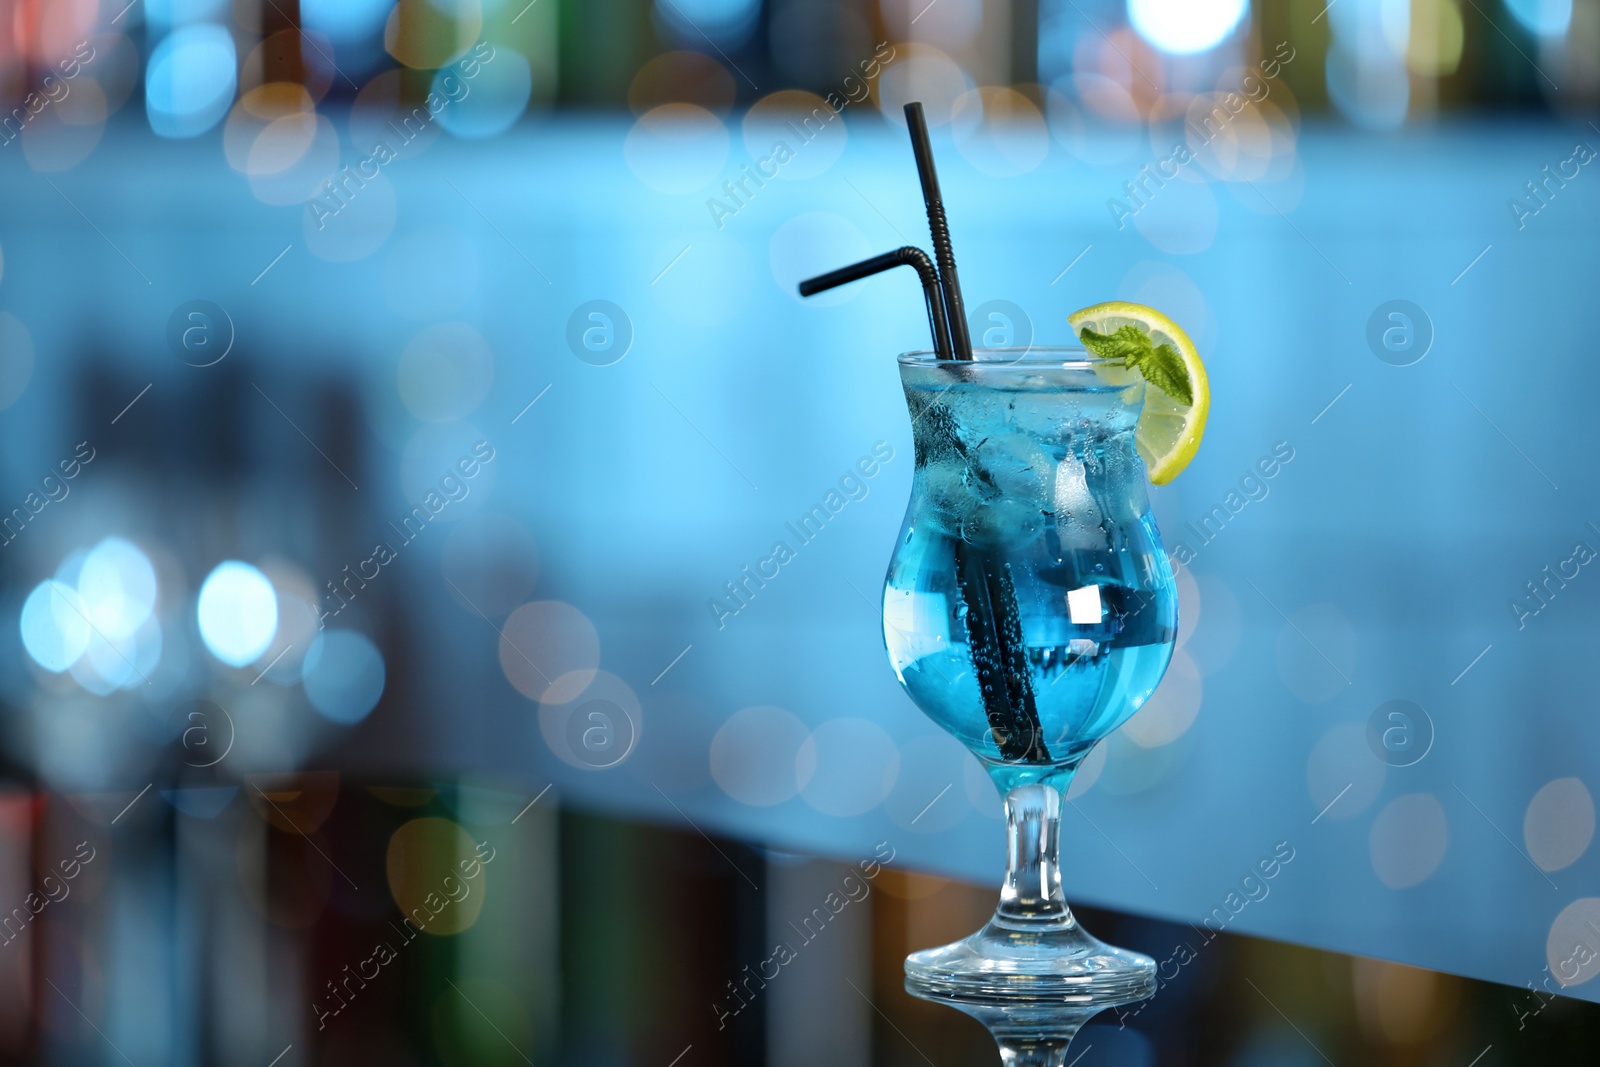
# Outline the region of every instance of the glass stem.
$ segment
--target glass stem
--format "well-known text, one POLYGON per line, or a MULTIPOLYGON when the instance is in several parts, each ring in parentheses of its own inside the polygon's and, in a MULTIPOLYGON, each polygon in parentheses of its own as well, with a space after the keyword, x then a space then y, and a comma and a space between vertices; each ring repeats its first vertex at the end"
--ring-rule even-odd
POLYGON ((1064 1039, 1045 1038, 1028 1040, 997 1038, 1002 1064, 1006 1067, 1063 1067, 1066 1063, 1066 1055, 1072 1039, 1068 1037, 1064 1039))
POLYGON ((1007 869, 995 920, 1012 928, 1036 929, 1041 926, 1071 927, 1075 921, 1063 895, 1059 862, 1059 837, 1062 794, 1053 784, 1034 783, 1015 786, 1005 794, 1007 833, 1007 869))

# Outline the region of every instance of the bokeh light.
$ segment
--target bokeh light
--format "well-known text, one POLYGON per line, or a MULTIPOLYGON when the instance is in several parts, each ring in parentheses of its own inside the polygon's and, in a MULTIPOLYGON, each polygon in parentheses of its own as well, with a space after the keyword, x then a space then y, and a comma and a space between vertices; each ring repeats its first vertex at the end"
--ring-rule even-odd
POLYGON ((408 343, 401 355, 398 367, 398 387, 403 403, 416 418, 432 422, 445 422, 462 418, 472 413, 488 395, 494 376, 494 356, 482 335, 466 323, 452 322, 435 325, 424 330, 408 343))
POLYGON ((639 117, 627 135, 623 147, 624 160, 635 176, 648 187, 660 193, 681 194, 697 191, 707 186, 721 173, 729 155, 729 134, 722 121, 709 111, 691 104, 673 103, 654 108, 639 117))
MULTIPOLYGON (((397 199, 392 185, 383 171, 374 169, 376 163, 368 165, 365 174, 347 167, 331 178, 339 193, 330 192, 326 186, 319 186, 302 217, 302 231, 308 251, 319 258, 334 262, 349 262, 365 258, 378 250, 393 232, 398 214, 397 199), (346 168, 353 177, 346 177, 346 168)), ((319 132, 325 125, 327 135, 332 136, 332 125, 318 117, 319 132)))
POLYGON ((1460 66, 1465 42, 1465 30, 1462 12, 1458 0, 1418 0, 1413 6, 1411 33, 1406 52, 1407 67, 1414 73, 1428 77, 1444 77, 1455 73, 1460 66))
POLYGON ((576 699, 592 681, 600 663, 600 641, 595 627, 579 609, 562 601, 542 600, 524 604, 511 613, 502 627, 498 653, 501 666, 508 680, 519 692, 533 700, 562 703, 576 699))
POLYGON ((58 172, 70 169, 85 160, 100 142, 108 111, 104 94, 92 76, 82 75, 70 83, 68 95, 39 115, 22 130, 22 149, 29 166, 37 172, 58 172))
POLYGON ((472 836, 456 822, 445 818, 425 817, 404 822, 391 836, 386 853, 386 873, 390 893, 406 924, 407 936, 413 936, 416 929, 433 936, 453 936, 471 927, 477 920, 483 906, 494 855, 491 851, 480 856, 472 836))
POLYGON ((1144 149, 1144 138, 1138 125, 1141 119, 1136 103, 1123 86, 1090 72, 1062 78, 1052 85, 1046 96, 1046 114, 1052 137, 1072 158, 1100 166, 1126 163, 1144 149), (1085 81, 1097 87, 1085 94, 1083 87, 1085 81))
POLYGON ((84 559, 77 577, 77 588, 93 628, 112 641, 133 635, 150 616, 158 597, 155 571, 148 557, 136 546, 123 538, 111 537, 100 541, 84 559))
POLYGON ((1128 0, 1128 16, 1132 25, 1146 41, 1169 54, 1188 55, 1212 49, 1226 39, 1243 20, 1249 9, 1248 0, 1128 0))
POLYGON ((1600 897, 1585 897, 1574 901, 1563 909, 1553 921, 1547 938, 1546 953, 1550 974, 1564 987, 1580 985, 1600 974, 1600 937, 1595 931, 1600 929, 1600 897))
POLYGON ((404 65, 421 70, 431 70, 444 67, 462 57, 482 36, 483 14, 480 0, 399 0, 390 13, 384 29, 384 45, 389 54, 404 65))
POLYGON ((940 833, 957 825, 971 812, 971 806, 960 784, 971 755, 962 745, 949 736, 941 734, 914 738, 900 747, 900 771, 884 804, 885 811, 896 826, 919 833, 940 833))
POLYGON ((320 595, 305 572, 300 567, 282 560, 263 561, 260 568, 274 587, 278 608, 278 626, 272 642, 259 658, 266 681, 282 686, 290 686, 299 682, 306 657, 322 629, 320 595))
POLYGON ((29 655, 38 665, 51 672, 60 673, 72 667, 87 650, 91 631, 86 610, 74 588, 50 578, 36 586, 25 600, 20 614, 20 628, 23 645, 29 655))
POLYGON ((392 0, 300 0, 299 9, 302 23, 306 29, 320 33, 336 43, 362 41, 381 31, 394 4, 392 0))
POLYGON ((644 730, 643 710, 637 694, 624 680, 609 672, 579 670, 556 678, 547 691, 553 695, 539 702, 539 727, 542 738, 551 751, 566 763, 584 770, 607 770, 628 760, 638 746, 644 730))
POLYGON ((925 0, 879 0, 879 9, 893 40, 917 40, 952 49, 958 49, 973 42, 983 26, 985 0, 939 0, 938 4, 925 0))
POLYGON ((151 128, 162 137, 181 138, 198 136, 220 121, 229 109, 236 87, 236 53, 232 35, 221 26, 202 24, 179 27, 162 40, 151 54, 146 71, 145 100, 151 128))
POLYGON ((1411 5, 1393 0, 1355 0, 1329 7, 1329 20, 1334 39, 1325 64, 1325 80, 1329 98, 1336 108, 1358 126, 1373 130, 1393 129, 1403 123, 1411 102, 1411 86, 1405 63, 1411 32, 1411 5))
POLYGON ((787 220, 774 231, 769 243, 769 261, 772 278, 781 292, 795 300, 804 300, 812 306, 825 307, 838 305, 857 299, 863 292, 863 286, 841 286, 810 298, 801 298, 798 293, 798 282, 831 269, 841 262, 850 262, 866 258, 873 251, 866 237, 854 222, 831 212, 813 211, 803 213, 787 220))
POLYGON ((962 94, 953 105, 952 122, 957 150, 979 172, 992 177, 1013 177, 1036 169, 1046 160, 1050 145, 1050 132, 1044 117, 1036 105, 1021 93, 1011 88, 986 86, 962 94))
POLYGON ((1504 0, 1505 6, 1519 24, 1529 32, 1538 36, 1553 37, 1566 34, 1572 22, 1573 0, 1504 0))
POLYGON ((904 105, 913 101, 921 101, 930 128, 950 123, 956 101, 975 86, 973 81, 957 62, 938 48, 921 44, 896 45, 896 56, 883 70, 876 87, 878 107, 889 123, 904 128, 904 105))
POLYGON ((1368 808, 1380 793, 1387 775, 1387 765, 1374 758, 1368 744, 1365 723, 1345 722, 1330 728, 1312 749, 1307 766, 1307 782, 1310 798, 1319 820, 1338 821, 1352 818, 1368 808))
POLYGON ((1118 797, 1133 796, 1156 788, 1171 781, 1176 773, 1187 761, 1195 746, 1195 738, 1186 732, 1173 743, 1147 748, 1137 745, 1119 729, 1102 741, 1098 747, 1106 749, 1106 763, 1095 783, 1096 789, 1118 797))
POLYGON ((1596 825, 1596 809, 1590 792, 1579 778, 1567 777, 1549 782, 1536 793, 1529 804, 1524 817, 1523 834, 1529 857, 1546 872, 1564 869, 1582 857, 1592 841, 1596 825))
POLYGON ((794 773, 805 803, 824 814, 839 817, 860 815, 878 806, 889 794, 899 773, 900 756, 893 740, 883 728, 868 720, 859 718, 837 718, 824 723, 807 737, 797 752, 794 773))
POLYGON ((735 48, 747 41, 757 26, 761 7, 760 0, 656 0, 652 7, 655 20, 683 43, 700 46, 708 39, 723 48, 735 48))
POLYGON ((1397 797, 1384 807, 1374 819, 1369 836, 1369 850, 1373 869, 1381 882, 1392 889, 1405 889, 1421 884, 1436 872, 1447 852, 1449 836, 1448 819, 1438 798, 1429 793, 1413 793, 1397 797))
POLYGON ((842 114, 836 114, 822 97, 803 90, 783 90, 766 95, 750 106, 741 122, 742 140, 751 161, 750 170, 766 182, 776 178, 795 180, 819 176, 833 166, 843 153, 848 141, 848 128, 842 114))
POLYGON ((279 206, 300 203, 312 196, 338 163, 337 139, 313 111, 313 102, 303 87, 295 83, 273 82, 248 90, 233 107, 223 127, 223 150, 231 168, 250 177, 252 194, 262 202, 279 206))
POLYGON ((315 62, 333 45, 327 40, 318 40, 298 30, 288 29, 273 33, 261 40, 249 53, 239 67, 238 87, 242 95, 291 72, 297 86, 301 87, 314 102, 322 100, 334 82, 335 72, 324 63, 315 62))
MULTIPOLYGON (((306 157, 317 141, 319 130, 319 117, 306 106, 310 98, 287 95, 282 113, 275 116, 257 131, 245 155, 243 170, 262 184, 289 170, 306 157)), ((299 185, 307 191, 314 188, 307 176, 302 176, 299 185)), ((296 86, 301 94, 305 91, 296 86)))
POLYGON ((736 100, 737 88, 732 74, 714 58, 698 51, 670 51, 654 57, 641 66, 630 84, 627 95, 628 104, 636 116, 671 102, 693 104, 719 115, 725 114, 736 100))
POLYGON ((393 152, 396 160, 411 159, 427 151, 444 133, 440 124, 434 121, 426 121, 427 111, 424 101, 432 72, 397 69, 380 72, 362 87, 351 107, 349 119, 349 141, 364 158, 382 154, 377 151, 381 145, 393 152))
POLYGON ((1413 1046, 1425 1041, 1444 1025, 1449 1016, 1448 994, 1454 991, 1434 972, 1379 960, 1357 958, 1352 961, 1351 975, 1361 1030, 1371 1038, 1390 1045, 1413 1046))
POLYGON ((747 805, 767 807, 789 800, 800 790, 796 777, 797 760, 803 745, 809 740, 810 732, 800 719, 785 709, 769 706, 743 708, 728 718, 713 737, 710 749, 710 767, 713 780, 730 798, 747 805))
POLYGON ((485 139, 505 132, 523 115, 531 96, 533 85, 532 71, 526 57, 504 44, 495 46, 494 61, 480 66, 477 77, 467 80, 460 71, 448 68, 437 71, 431 90, 451 102, 438 113, 438 122, 454 135, 466 139, 485 139))
MULTIPOLYGON (((417 536, 413 509, 421 508, 429 522, 455 523, 478 509, 492 494, 498 475, 497 450, 477 426, 462 420, 425 424, 408 438, 401 449, 399 489, 410 508, 394 521, 403 527, 407 542, 417 536)), ((405 548, 396 540, 397 551, 405 548)))
POLYGON ((73 666, 74 677, 90 691, 102 694, 118 689, 129 689, 148 683, 160 660, 163 648, 163 632, 158 619, 148 617, 137 630, 116 637, 92 630, 86 655, 73 666))
POLYGON ((305 657, 302 682, 308 700, 314 708, 336 724, 351 725, 364 719, 376 705, 384 689, 386 675, 383 657, 371 640, 358 632, 342 629, 328 629, 318 636, 305 657))
POLYGON ((1121 727, 1121 732, 1131 741, 1143 748, 1152 748, 1171 743, 1184 734, 1194 722, 1201 708, 1203 685, 1198 668, 1186 652, 1179 650, 1174 653, 1166 673, 1156 690, 1143 707, 1121 727))
POLYGON ((1096 745, 1082 761, 1076 770, 1066 794, 1066 799, 1073 800, 1088 792, 1095 784, 1104 770, 1109 757, 1109 746, 1102 743, 1096 745))
MULTIPOLYGON (((962 785, 968 801, 976 812, 988 819, 1001 819, 1004 815, 1003 802, 999 791, 982 763, 974 758, 963 763, 962 785)), ((1103 751, 1107 746, 1103 743, 1095 747, 1103 751)))
POLYGON ((232 667, 242 667, 256 659, 269 648, 277 629, 278 617, 276 593, 271 583, 259 569, 241 561, 229 560, 217 565, 206 578, 200 590, 197 606, 197 620, 201 638, 207 648, 217 659, 232 667))

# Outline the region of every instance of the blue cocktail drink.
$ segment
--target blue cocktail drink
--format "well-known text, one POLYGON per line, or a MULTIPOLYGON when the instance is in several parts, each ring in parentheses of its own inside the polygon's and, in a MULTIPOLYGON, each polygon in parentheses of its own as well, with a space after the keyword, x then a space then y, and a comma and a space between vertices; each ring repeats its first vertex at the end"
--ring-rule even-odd
POLYGON ((919 996, 977 1002, 1044 1003, 1103 1007, 1149 996, 1155 989, 1155 963, 1149 957, 1102 944, 1079 927, 1063 896, 1058 858, 1062 797, 1084 755, 1149 699, 1170 661, 1177 625, 1175 583, 1149 508, 1145 483, 1166 484, 1193 460, 1209 410, 1209 387, 1199 354, 1181 327, 1155 309, 1122 301, 1098 303, 1067 316, 1082 348, 973 350, 923 107, 915 101, 904 106, 935 255, 906 246, 801 282, 799 292, 808 296, 906 265, 921 279, 935 351, 901 356, 900 370, 914 433, 916 459, 912 497, 884 586, 884 636, 895 673, 916 705, 976 754, 1005 798, 1008 868, 996 914, 982 930, 958 943, 914 953, 906 959, 907 988, 919 996))
POLYGON ((1145 383, 1138 375, 1070 351, 1045 359, 1037 350, 1018 363, 999 351, 959 364, 916 355, 901 358, 901 374, 914 431, 916 462, 912 496, 884 590, 885 639, 896 674, 919 707, 982 759, 1003 792, 1018 784, 1045 780, 1064 789, 1071 771, 1092 746, 1135 712, 1152 693, 1168 665, 1175 635, 1176 604, 1172 574, 1148 508, 1145 468, 1133 445, 1145 383))
POLYGON ((956 997, 1034 996, 1090 1003, 1144 996, 1153 988, 1153 963, 1146 957, 1103 945, 1082 931, 1063 900, 1055 855, 1062 795, 1087 751, 1134 713, 1154 691, 1170 660, 1177 624, 1175 582, 1147 502, 1145 466, 1134 445, 1147 382, 1135 372, 1077 349, 1035 350, 1025 353, 978 350, 971 361, 941 360, 930 354, 903 355, 899 365, 913 426, 916 464, 911 499, 884 589, 884 634, 892 665, 916 705, 979 756, 1006 799, 1010 864, 999 910, 987 928, 960 943, 911 955, 907 980, 921 991, 956 997))

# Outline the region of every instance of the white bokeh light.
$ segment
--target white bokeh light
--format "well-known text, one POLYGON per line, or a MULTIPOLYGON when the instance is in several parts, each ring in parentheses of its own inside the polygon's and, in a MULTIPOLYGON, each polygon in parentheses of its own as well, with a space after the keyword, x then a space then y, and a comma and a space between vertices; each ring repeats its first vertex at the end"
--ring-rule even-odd
POLYGON ((83 560, 76 584, 90 621, 107 640, 115 642, 134 634, 150 616, 156 601, 157 587, 155 571, 148 558, 137 546, 122 538, 110 537, 99 542, 83 560))
POLYGON ((1128 0, 1128 18, 1134 29, 1153 46, 1169 54, 1187 55, 1206 51, 1216 46, 1229 36, 1249 11, 1248 0, 1128 0))
POLYGON ((1437 871, 1447 852, 1449 835, 1448 819, 1442 805, 1434 795, 1427 793, 1413 793, 1397 797, 1384 807, 1374 819, 1369 832, 1369 850, 1373 870, 1381 882, 1391 889, 1405 889, 1421 884, 1437 871))
POLYGON ((1574 776, 1550 781, 1533 796, 1525 812, 1523 828, 1524 840, 1529 857, 1544 871, 1556 871, 1570 866, 1582 857, 1592 841, 1596 825, 1596 810, 1592 797, 1583 782, 1574 776))
POLYGON ((197 619, 201 637, 207 648, 216 658, 233 667, 242 667, 256 659, 269 648, 276 633, 278 621, 276 593, 269 579, 258 569, 242 561, 228 560, 214 568, 201 587, 197 608, 197 619))
POLYGON ((710 748, 710 766, 712 778, 729 797, 743 804, 761 807, 776 805, 792 798, 800 790, 794 773, 798 756, 810 733, 800 719, 782 708, 759 706, 742 709, 731 716, 717 731, 710 748))

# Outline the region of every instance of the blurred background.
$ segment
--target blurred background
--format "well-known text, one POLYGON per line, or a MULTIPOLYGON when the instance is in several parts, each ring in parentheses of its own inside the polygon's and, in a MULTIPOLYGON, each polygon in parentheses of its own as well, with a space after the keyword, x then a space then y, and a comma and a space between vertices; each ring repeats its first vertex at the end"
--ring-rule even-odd
POLYGON ((1114 297, 1161 307, 1195 337, 1213 377, 1212 425, 1195 464, 1151 499, 1180 573, 1181 645, 1158 695, 1082 767, 1064 824, 1068 894, 1102 936, 1171 964, 1156 1000, 1130 1020, 1094 1023, 1072 1052, 1094 1063, 1567 1063, 1594 1048, 1599 950, 1593 560, 1600 546, 1589 407, 1600 390, 1590 283, 1600 265, 1600 0, 0 0, 0 1059, 18 1063, 620 1063, 985 1062, 994 1053, 976 1022, 903 995, 899 957, 977 926, 1003 863, 999 802, 976 763, 905 700, 883 656, 877 595, 911 482, 911 444, 893 354, 928 345, 919 293, 896 274, 800 302, 797 280, 927 236, 900 107, 923 100, 933 129, 974 336, 991 345, 1063 342, 1071 310, 1114 297), (734 1012, 736 983, 881 848, 896 858, 769 994, 734 1012), (822 533, 792 529, 820 506, 822 533))

